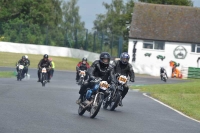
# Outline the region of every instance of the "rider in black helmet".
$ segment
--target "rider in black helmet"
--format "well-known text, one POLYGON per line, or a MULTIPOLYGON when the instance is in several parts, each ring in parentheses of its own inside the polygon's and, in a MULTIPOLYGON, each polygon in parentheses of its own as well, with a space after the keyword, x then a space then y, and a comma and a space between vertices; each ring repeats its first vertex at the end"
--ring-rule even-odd
POLYGON ((17 73, 19 70, 19 65, 23 65, 24 67, 23 71, 22 72, 23 77, 24 77, 24 73, 28 70, 26 70, 28 65, 26 61, 26 60, 25 56, 21 56, 23 57, 16 63, 17 68, 16 66, 17 73))
POLYGON ((91 83, 89 82, 93 79, 98 78, 96 77, 100 78, 105 81, 108 81, 109 84, 112 80, 113 79, 109 80, 109 77, 113 77, 111 75, 111 71, 112 67, 109 65, 110 61, 110 54, 106 52, 102 52, 100 55, 99 60, 94 61, 91 66, 88 70, 89 78, 90 76, 89 80, 85 81, 84 83, 81 87, 79 92, 80 96, 78 100, 77 99, 77 104, 81 102, 83 97, 84 93, 86 93, 86 89, 89 88, 93 87, 91 83))
MULTIPOLYGON (((135 76, 132 66, 129 62, 130 57, 128 53, 127 52, 123 52, 120 57, 120 60, 114 61, 112 64, 113 70, 112 68, 112 73, 113 75, 118 74, 123 75, 127 77, 129 76, 130 77, 130 81, 133 82, 134 82, 135 76)), ((127 93, 129 89, 128 85, 126 84, 125 83, 123 91, 121 97, 122 95, 122 99, 120 101, 119 106, 123 106, 122 101, 122 100, 125 96, 127 93)), ((116 83, 116 78, 113 78, 115 81, 116 83)))
POLYGON ((162 68, 161 66, 160 71, 160 77, 162 81, 163 75, 164 73, 168 79, 168 77, 166 71, 163 66, 162 68))
POLYGON ((38 81, 39 83, 41 79, 40 78, 41 69, 44 67, 47 69, 48 77, 48 82, 50 82, 50 70, 52 66, 52 65, 49 59, 47 58, 49 57, 46 53, 43 57, 43 59, 41 59, 38 65, 38 81))

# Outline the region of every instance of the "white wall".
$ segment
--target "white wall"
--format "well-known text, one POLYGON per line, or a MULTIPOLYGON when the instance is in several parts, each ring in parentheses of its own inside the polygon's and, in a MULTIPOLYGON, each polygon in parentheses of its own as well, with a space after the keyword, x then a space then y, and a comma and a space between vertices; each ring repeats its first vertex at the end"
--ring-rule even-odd
POLYGON ((87 57, 89 61, 93 61, 97 59, 99 59, 99 54, 86 51, 77 49, 63 47, 47 46, 42 45, 24 44, 17 43, 5 42, 0 42, 0 51, 3 52, 23 53, 26 54, 47 54, 53 56, 70 57, 76 58, 80 58, 87 57))
POLYGON ((149 74, 155 76, 159 76, 159 71, 161 66, 165 68, 167 71, 168 75, 171 75, 171 68, 169 64, 170 61, 174 61, 178 63, 180 63, 180 67, 177 68, 182 69, 180 68, 184 66, 185 67, 197 67, 197 58, 200 57, 200 54, 194 53, 191 52, 191 44, 183 43, 169 42, 165 42, 165 50, 161 50, 145 49, 143 47, 143 41, 141 40, 135 40, 138 41, 136 47, 137 50, 136 55, 136 61, 132 63, 132 59, 133 41, 136 41, 132 39, 129 39, 129 49, 128 51, 130 55, 130 64, 131 62, 133 66, 136 73, 147 74, 149 74), (187 51, 187 55, 185 59, 177 59, 175 58, 173 53, 175 48, 180 45, 184 47, 187 51), (165 56, 165 58, 162 62, 160 59, 157 59, 158 54, 159 55, 165 56), (144 56, 145 53, 151 53, 151 55, 150 57, 144 56))

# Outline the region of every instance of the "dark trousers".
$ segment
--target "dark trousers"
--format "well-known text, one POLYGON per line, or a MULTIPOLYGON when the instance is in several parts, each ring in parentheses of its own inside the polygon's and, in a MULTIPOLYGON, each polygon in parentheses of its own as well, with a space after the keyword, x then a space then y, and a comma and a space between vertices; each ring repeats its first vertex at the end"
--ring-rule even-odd
MULTIPOLYGON (((41 70, 40 68, 38 71, 38 79, 41 80, 40 78, 41 70)), ((48 80, 50 80, 50 71, 48 69, 47 73, 48 77, 48 80)))
POLYGON ((50 71, 51 78, 52 76, 53 78, 54 71, 53 67, 50 71))
MULTIPOLYGON (((24 69, 22 70, 22 74, 23 76, 25 72, 26 74, 27 68, 28 67, 24 67, 24 69)), ((16 67, 17 73, 19 70, 19 66, 16 67)))
POLYGON ((122 94, 121 93, 122 99, 123 99, 126 95, 128 92, 129 88, 127 84, 125 84, 124 87, 122 94))

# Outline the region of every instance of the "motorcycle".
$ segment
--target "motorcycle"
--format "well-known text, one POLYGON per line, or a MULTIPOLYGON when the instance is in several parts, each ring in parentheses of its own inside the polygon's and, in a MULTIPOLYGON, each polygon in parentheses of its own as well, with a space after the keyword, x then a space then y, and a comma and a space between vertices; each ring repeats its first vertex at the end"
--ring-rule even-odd
POLYGON ((23 72, 24 66, 23 65, 19 65, 18 67, 19 71, 18 69, 17 80, 20 81, 24 78, 24 76, 23 72))
POLYGON ((82 85, 84 81, 84 79, 86 75, 86 71, 84 70, 79 70, 79 74, 80 78, 78 84, 78 85, 82 85))
POLYGON ((118 106, 121 99, 122 101, 122 97, 121 95, 123 91, 124 87, 124 86, 127 82, 128 78, 126 76, 117 74, 117 81, 115 90, 110 90, 108 91, 108 95, 103 101, 103 108, 106 109, 107 109, 108 105, 109 106, 109 110, 114 111, 116 107, 117 108, 118 106))
POLYGON ((44 66, 41 71, 41 79, 40 77, 43 88, 47 82, 48 78, 48 75, 47 70, 44 66))
POLYGON ((86 94, 84 95, 82 100, 84 101, 79 104, 78 114, 81 115, 83 115, 85 112, 86 111, 90 112, 90 118, 94 118, 98 113, 101 107, 104 97, 104 93, 109 87, 109 83, 108 85, 107 81, 102 81, 102 79, 96 79, 90 82, 94 83, 94 87, 92 89, 88 89, 86 94))
POLYGON ((165 73, 160 74, 162 75, 162 78, 161 79, 165 82, 167 82, 167 78, 165 73))

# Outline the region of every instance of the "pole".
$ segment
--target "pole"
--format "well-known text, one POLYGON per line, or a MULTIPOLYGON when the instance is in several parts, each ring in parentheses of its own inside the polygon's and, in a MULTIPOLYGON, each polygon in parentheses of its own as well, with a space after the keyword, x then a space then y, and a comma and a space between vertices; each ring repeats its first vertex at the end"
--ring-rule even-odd
POLYGON ((88 43, 87 45, 88 33, 88 29, 86 29, 86 35, 85 46, 85 50, 87 50, 87 47, 88 43))
POLYGON ((94 40, 93 44, 94 42, 93 47, 93 52, 95 52, 96 46, 96 32, 95 30, 93 37, 93 42, 94 40))

